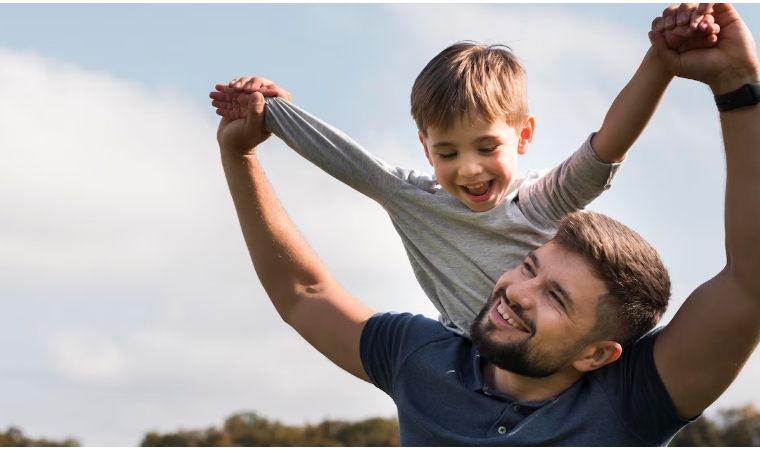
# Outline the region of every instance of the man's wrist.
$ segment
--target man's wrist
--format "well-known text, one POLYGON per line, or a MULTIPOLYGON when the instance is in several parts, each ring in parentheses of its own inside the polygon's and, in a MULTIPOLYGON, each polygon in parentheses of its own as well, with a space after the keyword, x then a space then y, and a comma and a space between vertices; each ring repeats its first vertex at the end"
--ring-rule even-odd
POLYGON ((731 74, 727 76, 720 77, 708 85, 715 96, 726 94, 737 90, 746 84, 760 82, 760 67, 753 70, 749 70, 731 74))

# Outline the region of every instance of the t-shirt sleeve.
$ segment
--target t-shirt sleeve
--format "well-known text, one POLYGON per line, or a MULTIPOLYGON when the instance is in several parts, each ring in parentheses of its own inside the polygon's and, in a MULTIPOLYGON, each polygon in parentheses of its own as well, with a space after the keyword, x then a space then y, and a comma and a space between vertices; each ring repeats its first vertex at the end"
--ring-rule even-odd
POLYGON ((610 188, 621 163, 608 164, 601 161, 596 154, 591 145, 591 140, 596 133, 592 133, 580 148, 558 166, 544 173, 533 171, 529 172, 518 193, 518 201, 524 215, 535 223, 546 224, 551 226, 558 221, 565 215, 583 209, 603 192, 610 188))
POLYGON ((687 420, 680 418, 654 363, 654 343, 661 328, 646 335, 628 348, 624 350, 617 364, 613 363, 595 372, 596 377, 603 385, 605 392, 619 414, 619 418, 628 429, 647 445, 657 446, 669 441, 683 426, 696 420, 699 416, 687 420))
POLYGON ((452 334, 441 326, 438 322, 420 315, 413 315, 409 313, 378 313, 369 319, 363 330, 360 342, 360 355, 364 369, 373 384, 392 397, 395 377, 407 357, 425 345, 443 336, 452 334))
POLYGON ((410 183, 416 186, 425 183, 426 175, 418 172, 396 168, 373 156, 344 133, 285 100, 278 98, 266 98, 265 121, 266 127, 302 156, 338 180, 382 204, 386 203, 404 183, 410 183))

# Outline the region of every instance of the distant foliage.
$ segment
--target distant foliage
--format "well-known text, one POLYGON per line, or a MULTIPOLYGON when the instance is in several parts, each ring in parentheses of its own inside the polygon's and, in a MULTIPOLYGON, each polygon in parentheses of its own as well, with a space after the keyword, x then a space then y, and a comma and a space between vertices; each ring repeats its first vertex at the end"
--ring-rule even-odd
POLYGON ((63 441, 55 441, 44 439, 39 439, 37 440, 24 436, 20 428, 13 427, 9 427, 5 433, 0 432, 0 447, 76 447, 81 446, 79 442, 70 438, 63 441))
POLYGON ((695 422, 687 426, 671 441, 670 446, 731 446, 752 447, 760 446, 760 412, 752 405, 747 405, 741 408, 734 408, 720 411, 717 420, 713 421, 703 416, 695 422))
POLYGON ((356 447, 379 446, 399 446, 399 432, 398 423, 395 418, 375 418, 358 422, 332 421, 324 421, 316 425, 296 426, 286 426, 277 421, 273 422, 254 413, 240 413, 232 416, 226 420, 222 429, 210 428, 200 431, 184 431, 163 435, 156 432, 149 432, 140 445, 144 447, 217 446, 292 446, 306 447, 327 446, 349 446, 356 447))

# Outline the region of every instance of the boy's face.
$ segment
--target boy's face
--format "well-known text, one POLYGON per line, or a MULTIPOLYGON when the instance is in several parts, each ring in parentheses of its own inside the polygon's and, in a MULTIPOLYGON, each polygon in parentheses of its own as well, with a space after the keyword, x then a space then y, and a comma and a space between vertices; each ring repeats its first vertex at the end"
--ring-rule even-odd
POLYGON ((506 194, 515 177, 518 154, 525 154, 532 139, 535 120, 531 115, 520 129, 516 129, 502 120, 495 122, 486 122, 479 117, 471 119, 466 113, 462 118, 448 129, 428 128, 426 137, 420 136, 427 157, 434 170, 436 176, 443 189, 461 201, 472 210, 477 212, 488 211, 497 205, 506 194))

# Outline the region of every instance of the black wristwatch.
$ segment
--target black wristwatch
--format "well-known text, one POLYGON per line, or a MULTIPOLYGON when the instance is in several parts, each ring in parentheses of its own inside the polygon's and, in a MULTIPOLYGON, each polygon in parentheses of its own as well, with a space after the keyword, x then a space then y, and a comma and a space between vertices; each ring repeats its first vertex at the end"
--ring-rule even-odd
POLYGON ((747 106, 752 106, 760 103, 760 83, 748 83, 736 90, 723 94, 714 96, 715 101, 719 111, 723 112, 732 110, 747 106))

